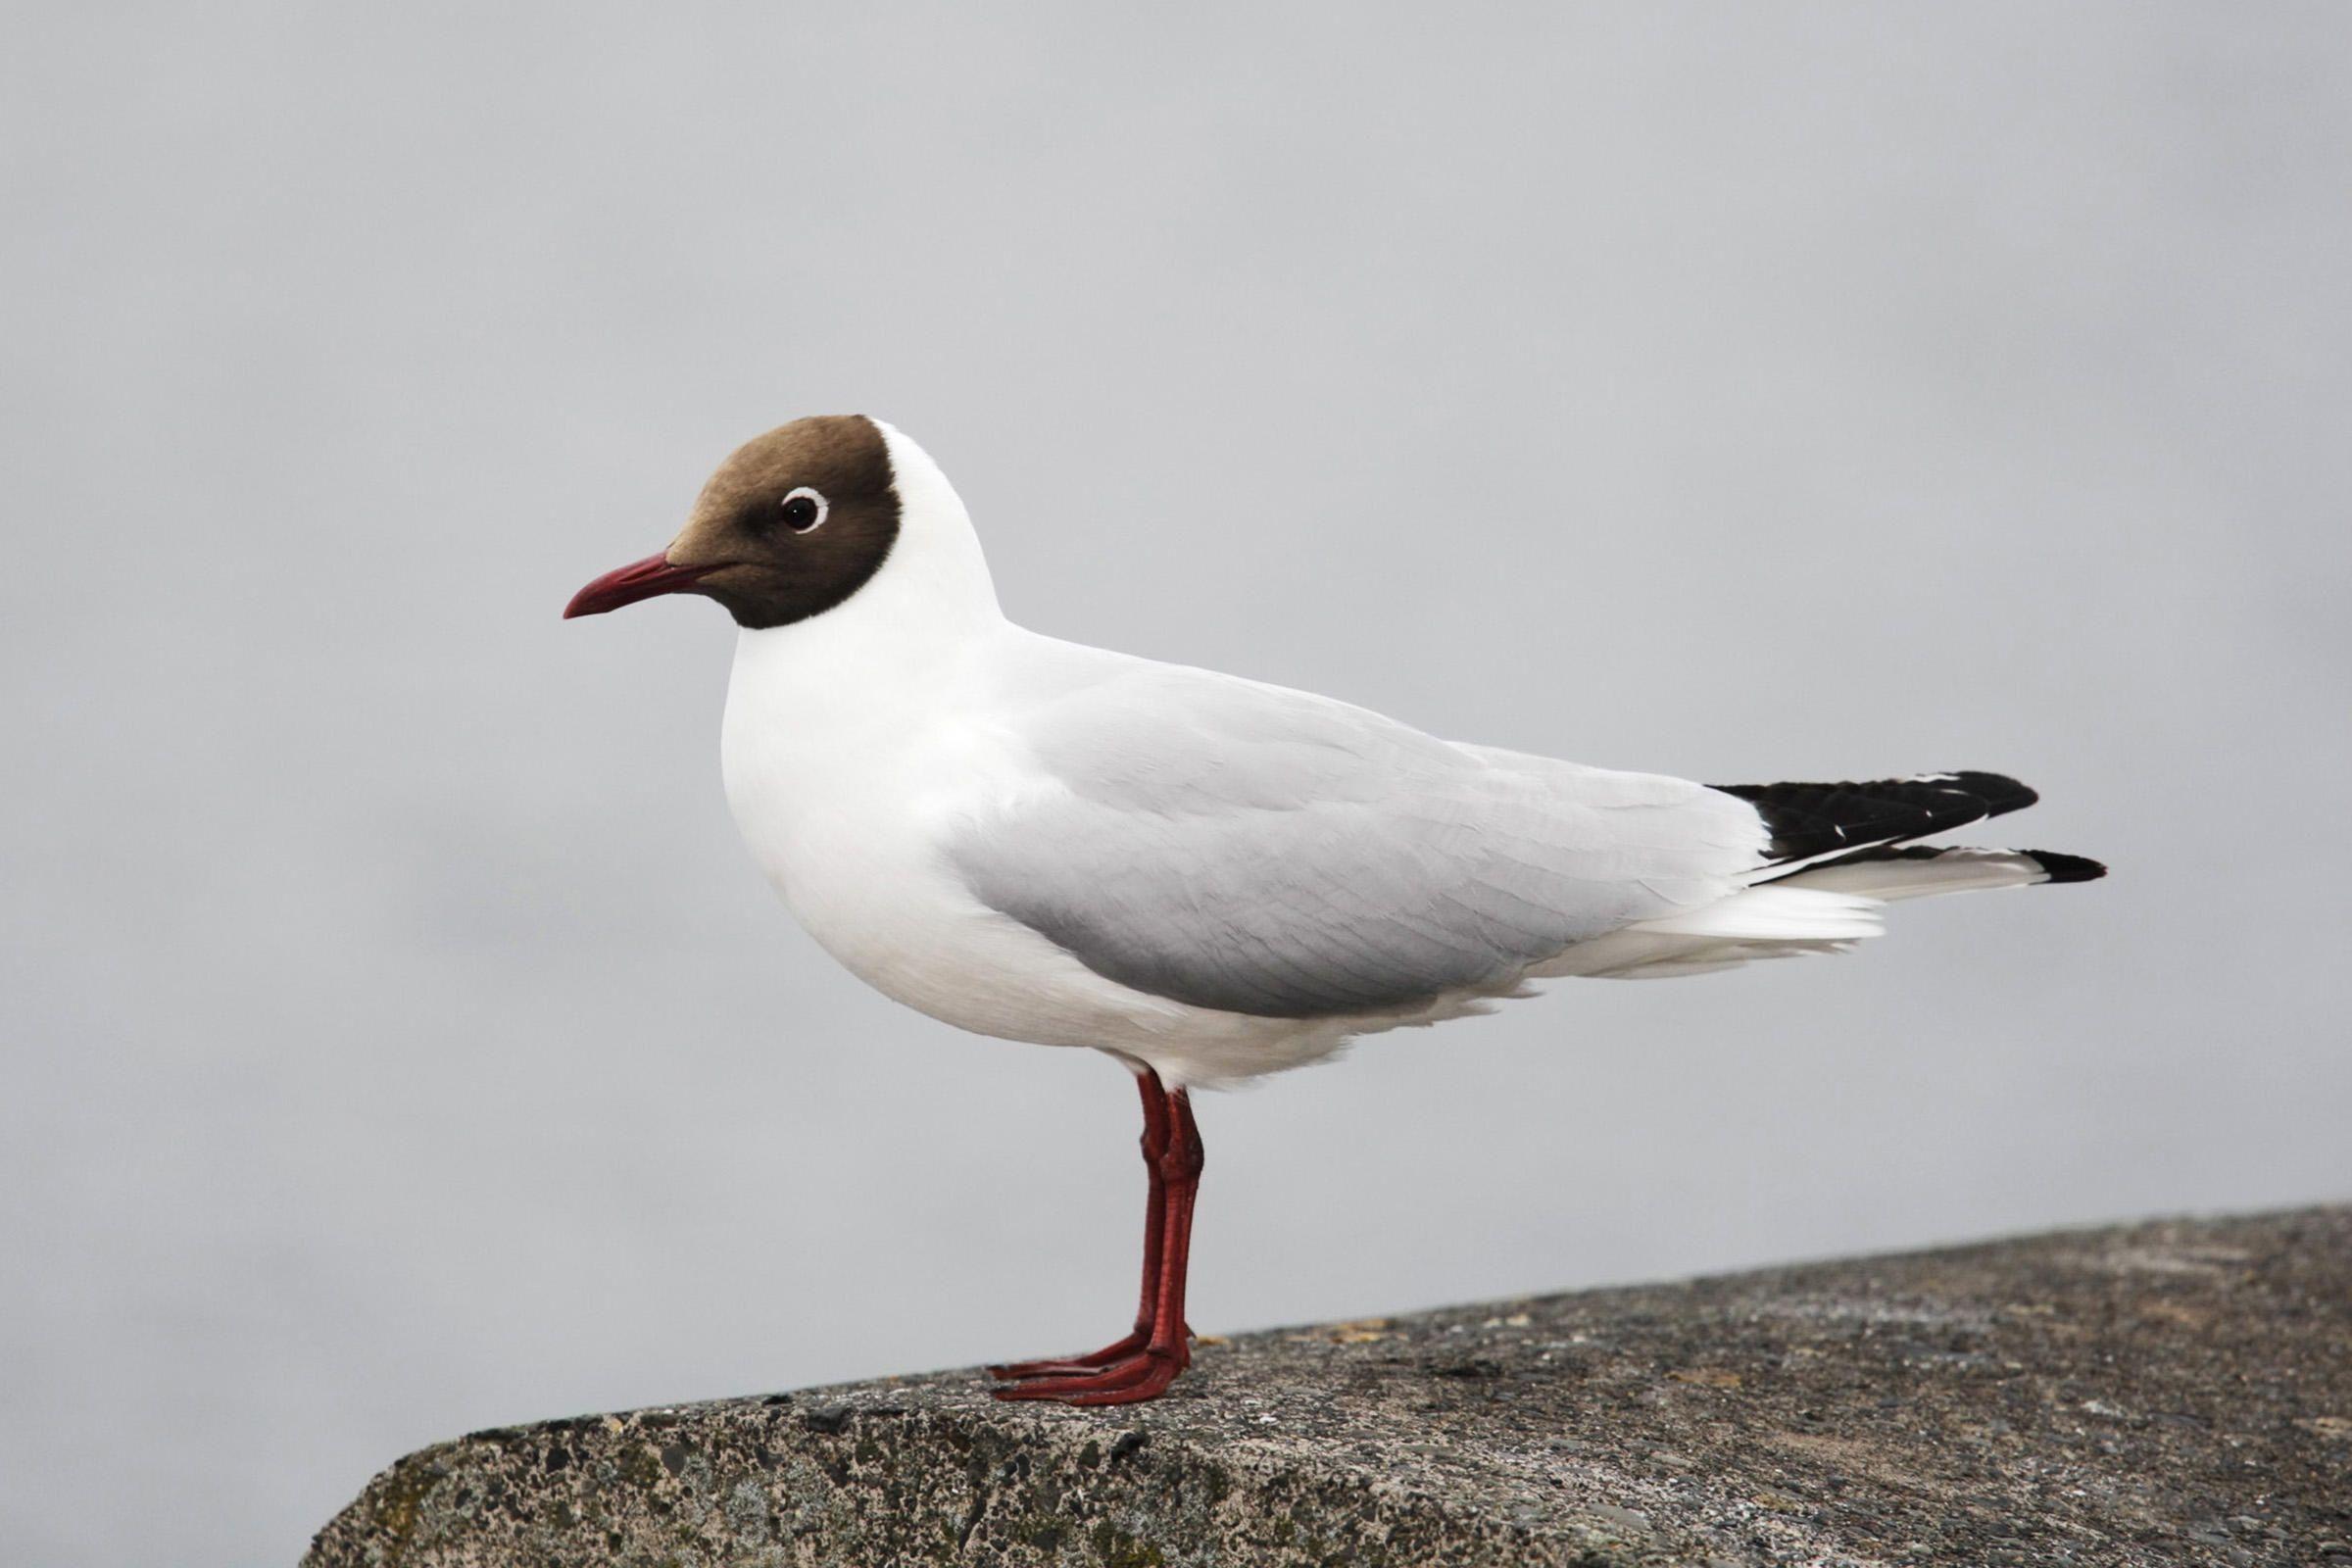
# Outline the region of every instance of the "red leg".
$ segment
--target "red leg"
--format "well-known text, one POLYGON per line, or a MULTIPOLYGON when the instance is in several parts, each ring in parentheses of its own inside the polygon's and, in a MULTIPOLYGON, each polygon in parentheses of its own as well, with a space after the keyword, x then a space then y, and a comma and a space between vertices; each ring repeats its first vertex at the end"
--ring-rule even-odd
POLYGON ((1132 1332, 1116 1342, 1082 1355, 993 1365, 986 1368, 993 1377, 1005 1380, 1079 1374, 1113 1363, 1141 1351, 1148 1346, 1156 1310, 1167 1185, 1161 1167, 1168 1146, 1172 1123, 1167 1094, 1156 1074, 1147 1067, 1136 1073, 1144 1114, 1144 1131, 1140 1141, 1148 1177, 1147 1215, 1139 1309, 1132 1332))
POLYGON ((1166 1189, 1160 1221, 1159 1265, 1152 1306, 1152 1324, 1144 1347, 1090 1372, 1066 1376, 1042 1376, 995 1391, 1001 1399, 1049 1399, 1080 1405, 1123 1404, 1156 1398, 1190 1362, 1189 1332, 1184 1315, 1193 1209, 1203 1160, 1202 1147, 1186 1091, 1176 1090, 1165 1096, 1171 1124, 1167 1147, 1159 1162, 1166 1189))

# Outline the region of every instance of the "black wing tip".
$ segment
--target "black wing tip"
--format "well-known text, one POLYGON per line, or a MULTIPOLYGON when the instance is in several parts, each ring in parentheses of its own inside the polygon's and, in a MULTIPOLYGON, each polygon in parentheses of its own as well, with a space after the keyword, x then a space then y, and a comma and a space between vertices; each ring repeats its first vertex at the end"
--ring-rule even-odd
POLYGON ((2017 779, 1988 771, 1957 770, 1869 781, 1808 782, 1711 786, 1755 806, 1769 835, 1767 863, 1780 864, 1874 845, 1917 839, 2030 807, 2039 799, 2036 792, 2017 779))
POLYGON ((1948 779, 1953 787, 1984 801, 1988 808, 1985 815, 1995 816, 2028 808, 2037 803, 2039 796, 2035 790, 2013 777, 1985 771, 1956 770, 1945 775, 1930 775, 1931 779, 1948 779))
POLYGON ((2103 863, 2087 858, 2061 853, 2038 850, 2022 851, 2047 872, 2047 883, 2054 884, 2095 881, 2107 876, 2108 867, 2103 863))

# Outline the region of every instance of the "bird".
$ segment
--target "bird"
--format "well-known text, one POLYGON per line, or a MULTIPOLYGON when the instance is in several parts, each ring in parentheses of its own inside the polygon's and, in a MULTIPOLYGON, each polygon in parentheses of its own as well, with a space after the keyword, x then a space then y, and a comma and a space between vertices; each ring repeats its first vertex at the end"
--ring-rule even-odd
POLYGON ((724 795, 751 856, 817 945, 867 985, 931 1017, 984 1036, 1103 1052, 1133 1074, 1142 1104, 1147 1205, 1139 1309, 1128 1333, 1092 1352, 991 1366, 998 1398, 1112 1406, 1158 1397, 1192 1360, 1186 1296, 1192 1221, 1204 1159, 1192 1095, 1320 1061, 1360 1037, 1487 1011, 1554 978, 1684 976, 1796 955, 1840 953, 1881 933, 1887 905, 1923 895, 2097 879, 2098 861, 2046 851, 1923 846, 1919 840, 2034 804, 2034 790, 1994 772, 1957 769, 1864 781, 1710 785, 1449 741, 1334 698, 1056 639, 1016 625, 1004 613, 967 509, 934 459, 893 424, 857 415, 801 417, 743 444, 710 477, 666 550, 589 581, 564 610, 571 619, 676 593, 714 600, 739 625, 720 734, 724 795))

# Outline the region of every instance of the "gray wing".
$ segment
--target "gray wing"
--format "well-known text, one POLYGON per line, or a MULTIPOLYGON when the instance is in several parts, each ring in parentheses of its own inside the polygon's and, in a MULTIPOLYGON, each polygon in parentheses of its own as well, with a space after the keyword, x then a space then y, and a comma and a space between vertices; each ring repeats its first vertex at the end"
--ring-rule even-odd
POLYGON ((1019 799, 966 820, 951 837, 948 856, 982 903, 1047 936, 1098 973, 1140 990, 1204 1007, 1271 1017, 1308 1018, 1408 1008, 1455 992, 1509 989, 1528 968, 1590 937, 1708 903, 1736 889, 1762 859, 1763 828, 1752 807, 1700 785, 1446 743, 1367 711, 1322 698, 1183 667, 1147 664, 1064 694, 1029 715, 1021 729, 1045 777, 1019 799))

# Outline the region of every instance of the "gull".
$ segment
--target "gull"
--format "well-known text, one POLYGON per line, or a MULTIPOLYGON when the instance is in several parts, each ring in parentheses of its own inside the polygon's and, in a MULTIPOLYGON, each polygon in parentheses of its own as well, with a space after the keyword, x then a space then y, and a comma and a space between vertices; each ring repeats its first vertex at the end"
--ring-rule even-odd
POLYGON ((1880 933, 1886 905, 1921 895, 2096 879, 2097 861, 2040 851, 1924 847, 1915 840, 2033 804, 2034 791, 1994 772, 1951 771, 1858 782, 1713 786, 1443 740, 1362 708, 1304 692, 1057 640, 1006 619, 964 506, 934 460, 894 426, 859 415, 797 419, 741 446, 710 479, 666 551, 590 581, 565 608, 569 619, 678 592, 714 600, 740 626, 721 729, 724 792, 750 854, 816 943, 866 984, 930 1016, 984 1036, 1105 1052, 1134 1074, 1143 1106, 1147 1210, 1140 1306, 1130 1333, 1092 1353, 994 1366, 998 1397, 1112 1405, 1156 1397, 1190 1362, 1186 1269, 1202 1152, 1190 1093, 1314 1063, 1363 1035, 1482 1012, 1553 977, 1678 977, 1795 955, 1838 953, 1880 933))

